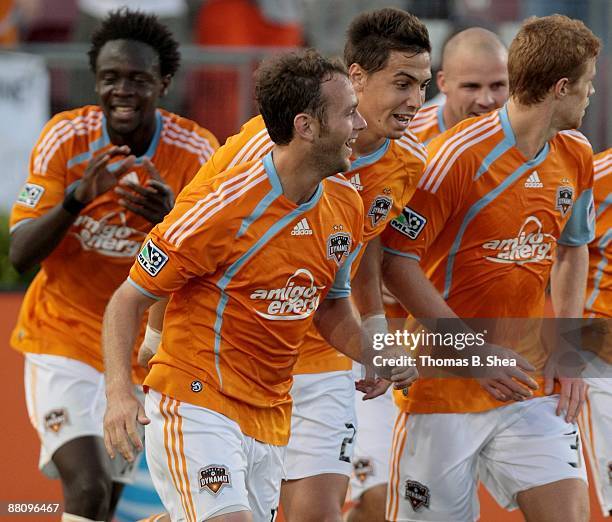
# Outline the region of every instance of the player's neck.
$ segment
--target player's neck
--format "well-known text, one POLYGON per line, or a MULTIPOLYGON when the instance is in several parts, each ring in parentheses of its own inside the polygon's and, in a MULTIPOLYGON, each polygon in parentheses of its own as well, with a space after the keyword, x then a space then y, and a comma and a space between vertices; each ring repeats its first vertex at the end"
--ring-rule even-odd
POLYGON ((130 147, 130 153, 138 157, 144 155, 148 149, 155 134, 156 126, 155 120, 150 124, 144 124, 129 134, 123 134, 115 132, 107 123, 107 130, 111 143, 118 146, 126 145, 130 147))
POLYGON ((451 108, 448 104, 444 104, 442 111, 442 117, 445 129, 449 129, 453 127, 461 121, 463 120, 451 112, 451 108))
POLYGON ((323 176, 320 170, 308 160, 308 156, 297 151, 289 146, 280 146, 276 145, 273 149, 272 154, 272 160, 282 187, 284 196, 298 205, 307 202, 314 194, 320 182, 327 176, 323 176))
POLYGON ((516 141, 516 146, 528 161, 533 159, 545 145, 558 131, 553 124, 553 112, 549 104, 545 103, 539 103, 528 106, 518 103, 515 99, 511 98, 507 104, 507 110, 508 116, 516 141))
POLYGON ((381 136, 376 133, 374 129, 365 128, 367 129, 359 132, 357 139, 353 147, 353 155, 356 157, 365 156, 378 150, 385 142, 387 138, 385 136, 381 136))

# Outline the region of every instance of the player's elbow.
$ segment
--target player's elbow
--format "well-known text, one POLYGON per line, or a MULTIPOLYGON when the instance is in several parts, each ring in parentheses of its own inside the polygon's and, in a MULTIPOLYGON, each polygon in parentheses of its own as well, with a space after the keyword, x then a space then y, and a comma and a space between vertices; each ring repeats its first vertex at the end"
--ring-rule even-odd
POLYGON ((9 247, 9 254, 8 252, 9 261, 16 271, 21 274, 24 273, 34 266, 34 264, 24 248, 12 241, 9 247))

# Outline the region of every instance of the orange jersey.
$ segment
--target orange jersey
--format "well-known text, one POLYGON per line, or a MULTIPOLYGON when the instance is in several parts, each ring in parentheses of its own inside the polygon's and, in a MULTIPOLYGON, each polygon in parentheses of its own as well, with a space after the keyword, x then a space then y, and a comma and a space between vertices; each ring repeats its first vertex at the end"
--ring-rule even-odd
POLYGON ((161 346, 151 362, 145 385, 177 399, 214 410, 238 422, 245 434, 267 443, 282 445, 287 443, 290 428, 292 371, 303 336, 312 326, 314 313, 322 299, 348 297, 350 293, 350 266, 360 249, 363 236, 363 205, 355 189, 342 176, 334 176, 321 182, 315 194, 307 203, 297 205, 285 198, 270 153, 262 159, 239 165, 200 184, 192 183, 181 193, 173 210, 150 234, 130 273, 130 281, 149 296, 172 295, 166 310, 161 346), (295 234, 299 230, 309 230, 311 234, 295 234))
POLYGON ((443 115, 444 104, 438 104, 425 107, 418 111, 409 126, 409 130, 417 137, 419 141, 426 145, 434 138, 447 130, 444 122, 443 115))
MULTIPOLYGON (((503 317, 514 318, 543 317, 545 294, 557 242, 573 246, 584 245, 594 237, 592 199, 593 167, 592 150, 586 138, 577 131, 560 131, 532 160, 527 161, 516 147, 514 135, 504 108, 487 115, 466 120, 431 141, 428 147, 428 163, 414 196, 400 218, 393 221, 383 236, 385 247, 391 253, 419 260, 425 272, 458 317, 472 318, 503 317)), ((400 396, 401 408, 417 413, 482 411, 501 405, 486 394, 475 381, 458 380, 445 383, 438 379, 422 379, 413 385, 407 398, 400 396)), ((524 354, 539 370, 546 357, 542 350, 532 350, 524 354)))
MULTIPOLYGON (((402 209, 412 196, 426 160, 426 150, 411 132, 406 132, 404 136, 397 140, 388 140, 377 150, 369 155, 360 157, 352 162, 351 170, 343 175, 355 187, 362 199, 365 211, 364 234, 364 249, 366 243, 381 233, 388 222, 400 214, 402 209)), ((230 137, 227 141, 200 170, 194 184, 210 178, 225 169, 261 157, 271 150, 273 143, 268 136, 262 116, 257 116, 248 121, 237 135, 230 137)), ((296 374, 346 370, 351 370, 352 362, 328 344, 313 326, 306 337, 303 345, 300 349, 300 356, 294 370, 296 374)), ((295 234, 308 234, 309 230, 304 230, 297 224, 295 234)), ((358 266, 358 262, 353 264, 353 276, 358 266)))
MULTIPOLYGON (((119 196, 110 190, 90 203, 79 215, 55 250, 41 264, 41 269, 27 291, 11 341, 12 346, 22 352, 53 354, 77 359, 102 371, 102 359, 100 339, 103 313, 112 294, 127 276, 145 236, 152 226, 147 220, 124 209, 117 202, 119 196)), ((29 220, 41 217, 63 201, 66 188, 81 178, 92 156, 111 146, 102 110, 96 106, 88 106, 55 115, 47 124, 31 154, 28 179, 13 208, 10 222, 12 231, 29 220)), ((145 155, 150 158, 165 181, 176 194, 185 186, 218 145, 214 136, 191 121, 160 109, 157 113, 157 126, 155 135, 145 155)), ((140 157, 132 171, 126 174, 127 178, 143 184, 149 177, 140 157)))
MULTIPOLYGON (((612 318, 612 195, 612 147, 594 156, 594 196, 596 219, 596 232, 594 241, 589 245, 589 270, 584 313, 585 317, 612 318)), ((606 335, 604 349, 598 352, 608 363, 612 364, 612 342, 609 340, 612 336, 606 335)))

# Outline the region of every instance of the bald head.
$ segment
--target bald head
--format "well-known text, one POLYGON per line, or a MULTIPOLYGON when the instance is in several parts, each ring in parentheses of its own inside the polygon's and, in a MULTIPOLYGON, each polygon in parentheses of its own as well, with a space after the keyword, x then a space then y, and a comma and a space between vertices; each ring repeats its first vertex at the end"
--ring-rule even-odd
POLYGON ((456 34, 449 39, 444 46, 442 54, 442 69, 452 66, 453 62, 459 58, 463 59, 464 57, 472 55, 489 54, 507 62, 507 49, 496 34, 486 29, 478 27, 471 27, 456 34))
POLYGON ((439 90, 446 95, 444 118, 447 127, 453 126, 463 119, 487 113, 502 106, 506 101, 508 93, 507 50, 496 34, 483 28, 473 27, 460 32, 450 38, 444 46, 442 58, 442 67, 437 76, 439 90))

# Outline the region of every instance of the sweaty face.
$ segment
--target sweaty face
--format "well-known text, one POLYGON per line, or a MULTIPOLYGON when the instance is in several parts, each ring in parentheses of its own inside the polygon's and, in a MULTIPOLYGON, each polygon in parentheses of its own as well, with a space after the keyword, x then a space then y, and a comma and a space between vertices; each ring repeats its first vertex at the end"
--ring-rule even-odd
POLYGON ((384 69, 368 74, 356 65, 351 66, 351 72, 359 71, 360 75, 351 75, 359 100, 359 110, 366 120, 368 127, 368 132, 374 133, 379 137, 395 139, 400 138, 424 101, 426 88, 431 79, 430 60, 430 55, 426 52, 415 54, 396 51, 391 51, 384 69))
POLYGON ((568 85, 569 95, 563 100, 562 107, 563 129, 574 129, 580 127, 587 107, 589 103, 589 98, 595 91, 593 85, 593 81, 596 74, 596 60, 593 58, 587 61, 582 75, 574 82, 568 85))
POLYGON ((499 53, 487 52, 468 53, 462 52, 457 53, 451 63, 445 65, 445 69, 438 74, 439 90, 447 96, 445 106, 452 121, 446 122, 448 126, 452 126, 466 118, 482 115, 503 106, 508 97, 508 82, 507 61, 505 52, 500 51, 499 53))
POLYGON ((155 128, 155 111, 158 99, 167 89, 169 79, 163 79, 160 74, 158 55, 153 48, 144 43, 130 40, 113 40, 106 43, 101 49, 96 61, 96 91, 108 123, 109 133, 121 136, 129 135, 147 128, 155 128))
POLYGON ((365 121, 357 110, 357 98, 350 82, 346 76, 337 73, 332 79, 323 83, 321 89, 326 105, 324 121, 320 127, 320 131, 313 144, 313 154, 328 176, 348 170, 350 166, 350 158, 352 154, 352 146, 357 137, 358 133, 366 127, 365 121))

